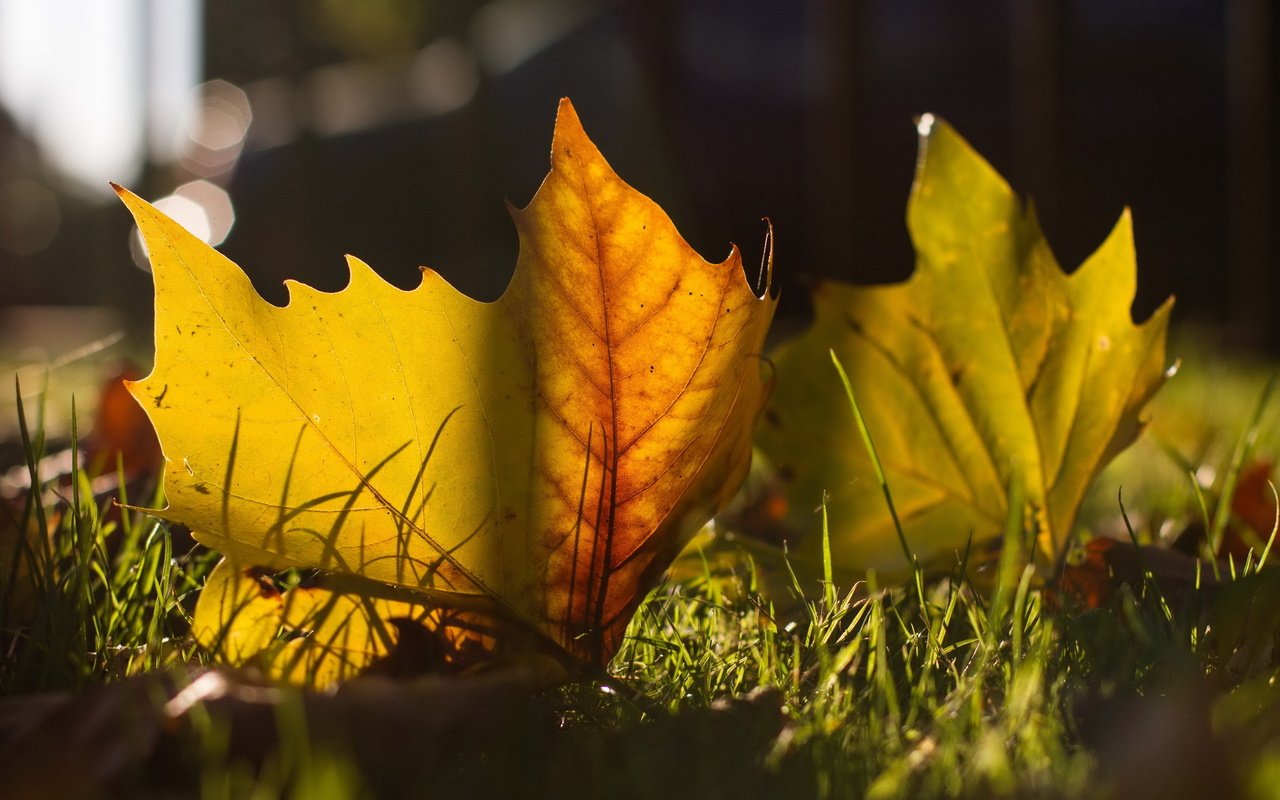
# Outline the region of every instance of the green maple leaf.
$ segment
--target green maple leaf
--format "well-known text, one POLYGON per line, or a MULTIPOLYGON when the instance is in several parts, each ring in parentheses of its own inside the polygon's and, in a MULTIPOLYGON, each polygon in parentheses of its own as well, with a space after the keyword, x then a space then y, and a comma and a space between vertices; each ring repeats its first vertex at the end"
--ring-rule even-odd
MULTIPOLYGON (((1142 408, 1165 379, 1165 341, 1171 298, 1143 323, 1135 325, 1129 312, 1136 288, 1136 267, 1130 215, 1125 211, 1104 243, 1070 276, 1058 266, 1036 222, 1004 180, 947 124, 928 116, 921 122, 921 155, 906 217, 918 259, 913 276, 902 284, 866 287, 824 282, 815 291, 816 320, 811 329, 774 353, 778 381, 756 439, 785 481, 790 525, 813 533, 825 492, 836 565, 850 571, 902 572, 908 564, 830 354, 834 352, 845 367, 879 453, 910 547, 922 562, 954 563, 955 552, 999 537, 1008 514, 1008 491, 1018 471, 1025 488, 1027 526, 1045 555, 1062 549, 1087 489, 1101 468, 1140 433, 1142 408)), ((819 556, 820 536, 808 535, 793 544, 800 559, 819 556)))

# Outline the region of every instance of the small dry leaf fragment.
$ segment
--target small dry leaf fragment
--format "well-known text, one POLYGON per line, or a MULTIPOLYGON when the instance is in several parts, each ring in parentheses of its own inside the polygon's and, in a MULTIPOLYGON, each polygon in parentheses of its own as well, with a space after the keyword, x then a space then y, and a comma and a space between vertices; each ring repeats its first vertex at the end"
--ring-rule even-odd
MULTIPOLYGON (((1229 553, 1238 559, 1244 558, 1250 546, 1259 554, 1276 528, 1277 520, 1277 500, 1273 485, 1274 466, 1268 459, 1256 460, 1242 468, 1232 500, 1232 511, 1246 527, 1247 530, 1234 532, 1235 548, 1229 553)), ((1219 557, 1225 557, 1228 552, 1220 552, 1219 557)))
POLYGON ((103 383, 92 429, 86 444, 86 463, 101 472, 114 473, 118 463, 123 467, 124 475, 130 478, 152 473, 161 463, 160 447, 149 421, 124 384, 141 376, 132 366, 126 365, 117 371, 103 383))
MULTIPOLYGON (((1087 542, 1078 559, 1067 564, 1046 591, 1046 598, 1051 607, 1074 609, 1095 609, 1105 607, 1114 600, 1121 586, 1127 585, 1136 596, 1153 588, 1172 606, 1183 609, 1188 596, 1200 593, 1200 599, 1212 597, 1220 584, 1213 571, 1213 567, 1185 553, 1154 545, 1135 545, 1131 542, 1099 537, 1087 542)), ((1230 567, 1221 561, 1218 568, 1224 572, 1230 567)))
POLYGON ((520 236, 520 260, 506 293, 491 305, 463 297, 430 269, 412 292, 397 290, 352 257, 350 285, 333 295, 290 281, 290 304, 280 309, 260 299, 241 270, 134 195, 120 190, 146 241, 156 286, 156 366, 150 377, 129 386, 157 429, 166 458, 164 517, 189 525, 198 539, 245 566, 315 568, 405 587, 420 594, 424 603, 527 626, 585 663, 601 664, 614 652, 635 607, 684 542, 735 492, 749 465, 752 426, 766 393, 760 350, 776 302, 749 287, 736 247, 721 264, 707 263, 685 243, 661 208, 619 179, 585 134, 570 103, 562 101, 552 149, 552 170, 527 208, 511 211, 520 236))

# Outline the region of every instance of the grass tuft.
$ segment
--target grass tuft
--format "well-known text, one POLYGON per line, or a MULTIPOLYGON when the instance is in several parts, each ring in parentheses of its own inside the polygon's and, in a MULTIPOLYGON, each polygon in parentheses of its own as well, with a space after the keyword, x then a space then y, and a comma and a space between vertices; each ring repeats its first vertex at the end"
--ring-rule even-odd
MULTIPOLYGON (((1134 581, 1103 573, 1112 597, 1094 608, 1077 603, 1059 587, 1035 585, 1018 474, 1012 482, 1004 548, 987 590, 971 584, 968 552, 948 575, 927 580, 901 539, 915 570, 902 585, 886 585, 872 572, 850 587, 836 584, 825 508, 822 580, 805 584, 760 546, 740 548, 721 536, 696 571, 653 592, 641 606, 610 669, 614 683, 574 684, 441 722, 439 699, 473 684, 451 683, 444 694, 412 694, 431 684, 393 685, 390 705, 359 706, 353 699, 270 689, 273 746, 245 761, 242 734, 212 700, 190 706, 175 762, 189 772, 182 796, 367 797, 430 793, 448 796, 846 798, 1166 796, 1191 786, 1225 796, 1268 797, 1280 768, 1279 690, 1280 572, 1267 567, 1280 521, 1280 499, 1269 534, 1259 532, 1257 549, 1221 565, 1203 556, 1184 576, 1144 549, 1168 539, 1165 529, 1198 525, 1209 544, 1240 525, 1230 510, 1239 475, 1251 458, 1280 452, 1280 434, 1264 413, 1272 396, 1269 382, 1246 411, 1222 422, 1219 431, 1247 418, 1242 434, 1186 451, 1167 444, 1137 450, 1107 476, 1083 523, 1098 531, 1110 525, 1140 567, 1134 581)), ((190 547, 181 534, 128 506, 132 496, 159 505, 157 487, 128 482, 119 464, 110 491, 85 473, 74 423, 69 441, 46 441, 43 402, 24 407, 19 390, 17 411, 27 492, 0 498, 0 692, 14 700, 35 692, 78 691, 157 671, 178 687, 207 659, 188 635, 192 602, 212 563, 212 554, 190 547), (49 469, 60 453, 70 457, 69 470, 49 469)), ((895 513, 888 485, 881 481, 888 513, 895 513)), ((376 683, 354 691, 378 697, 376 683)), ((877 462, 870 433, 863 442, 877 462)))
MULTIPOLYGON (((111 494, 97 494, 81 460, 74 410, 68 451, 72 460, 70 474, 43 475, 49 454, 42 427, 31 428, 20 387, 15 383, 19 429, 27 475, 27 489, 17 498, 0 504, 0 691, 5 694, 73 690, 195 660, 197 651, 186 636, 190 604, 209 566, 208 556, 195 551, 175 555, 172 532, 154 519, 127 507, 128 485, 118 464, 111 494)), ((160 502, 159 489, 151 488, 151 503, 160 502)))

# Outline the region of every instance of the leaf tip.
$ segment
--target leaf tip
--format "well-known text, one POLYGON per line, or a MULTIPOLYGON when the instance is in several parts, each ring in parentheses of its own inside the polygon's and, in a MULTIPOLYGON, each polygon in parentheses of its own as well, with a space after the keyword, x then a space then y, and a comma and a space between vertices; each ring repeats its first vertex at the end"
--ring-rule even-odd
POLYGON ((586 134, 576 110, 569 98, 565 97, 559 103, 554 129, 552 147, 552 161, 553 169, 567 159, 579 155, 586 155, 594 153, 594 157, 600 158, 599 152, 586 134))
POLYGON ((555 125, 555 135, 558 139, 562 133, 582 130, 580 118, 574 106, 568 96, 560 99, 558 106, 555 125))
POLYGON ((1124 206, 1113 228, 1113 231, 1123 233, 1131 240, 1133 237, 1133 218, 1130 206, 1124 206))
POLYGON ((125 205, 132 211, 140 205, 146 203, 140 197, 130 190, 114 182, 108 182, 112 189, 125 205))
POLYGON ((122 186, 118 183, 111 183, 111 187, 115 192, 115 196, 120 198, 120 200, 133 216, 134 221, 141 221, 147 210, 155 211, 155 207, 148 202, 122 186))

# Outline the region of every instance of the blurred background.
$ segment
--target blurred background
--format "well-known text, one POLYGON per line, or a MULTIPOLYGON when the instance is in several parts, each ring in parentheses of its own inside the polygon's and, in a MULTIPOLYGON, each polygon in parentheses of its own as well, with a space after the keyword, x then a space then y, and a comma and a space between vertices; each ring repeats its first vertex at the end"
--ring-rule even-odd
POLYGON ((516 237, 502 200, 526 204, 546 171, 556 100, 571 96, 588 131, 622 177, 659 202, 702 255, 718 261, 738 241, 751 268, 759 260, 766 214, 775 225, 784 330, 808 314, 805 281, 816 276, 875 283, 907 277, 912 259, 903 218, 916 153, 912 117, 926 111, 946 117, 1035 205, 1060 261, 1070 270, 1101 242, 1125 205, 1134 209, 1140 267, 1139 318, 1170 293, 1178 295, 1177 313, 1235 347, 1278 350, 1280 334, 1272 313, 1277 297, 1277 17, 1270 0, 969 0, 273 0, 0 0, 0 365, 71 364, 90 352, 134 353, 144 371, 150 356, 150 280, 127 214, 106 186, 109 179, 137 190, 243 266, 267 299, 282 303, 288 276, 333 291, 345 284, 344 253, 359 255, 399 287, 416 286, 418 264, 434 267, 465 292, 486 300, 499 296, 516 261, 516 237))

